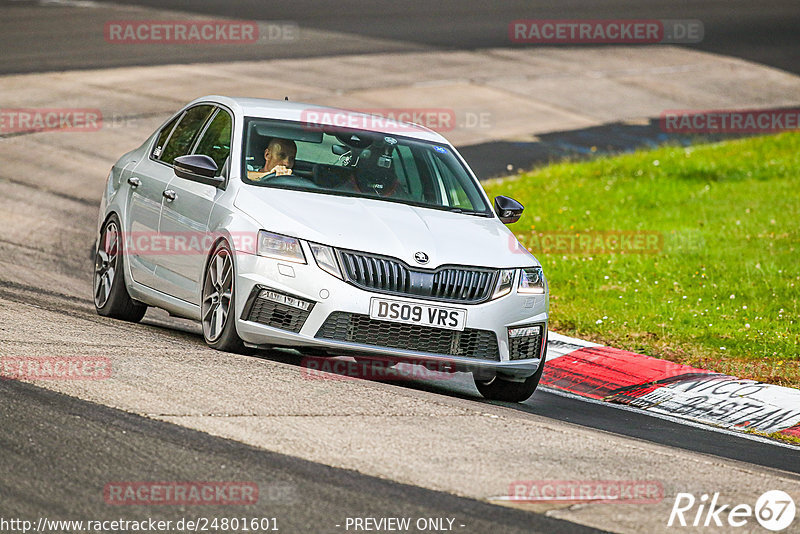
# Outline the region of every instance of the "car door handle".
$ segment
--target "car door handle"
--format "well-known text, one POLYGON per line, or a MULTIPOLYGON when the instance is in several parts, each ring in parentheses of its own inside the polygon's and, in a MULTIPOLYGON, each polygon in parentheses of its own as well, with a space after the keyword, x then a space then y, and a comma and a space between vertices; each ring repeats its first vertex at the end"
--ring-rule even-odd
POLYGON ((171 202, 175 200, 177 195, 176 194, 174 190, 169 189, 165 190, 164 190, 162 194, 164 198, 166 198, 168 202, 171 202))
POLYGON ((130 177, 126 180, 132 188, 136 188, 140 186, 141 185, 141 181, 139 178, 135 177, 130 177))

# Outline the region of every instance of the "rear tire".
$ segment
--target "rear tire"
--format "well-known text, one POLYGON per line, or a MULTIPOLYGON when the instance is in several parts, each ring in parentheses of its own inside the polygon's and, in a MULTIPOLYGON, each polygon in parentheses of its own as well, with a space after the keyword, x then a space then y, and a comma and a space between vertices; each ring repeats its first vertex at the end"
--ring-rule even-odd
POLYGON ((203 279, 201 310, 201 316, 204 339, 209 346, 217 350, 242 354, 252 354, 254 350, 246 347, 236 331, 235 318, 235 268, 230 246, 223 240, 215 248, 206 267, 203 279))
POLYGON ((476 386, 478 390, 485 399, 509 402, 523 402, 532 396, 538 386, 543 373, 545 362, 545 356, 543 355, 541 362, 537 371, 523 382, 514 382, 497 376, 490 380, 484 381, 473 378, 476 386))
POLYGON ((124 248, 120 222, 116 214, 112 214, 106 221, 102 227, 95 251, 95 265, 93 281, 95 307, 99 315, 132 322, 139 322, 146 313, 147 306, 131 298, 125 285, 124 248))

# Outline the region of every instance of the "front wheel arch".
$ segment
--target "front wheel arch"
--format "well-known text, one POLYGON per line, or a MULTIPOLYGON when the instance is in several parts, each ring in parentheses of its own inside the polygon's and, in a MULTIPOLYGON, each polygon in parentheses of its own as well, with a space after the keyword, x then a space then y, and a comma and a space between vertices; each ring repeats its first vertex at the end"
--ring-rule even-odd
POLYGON ((540 360, 540 364, 535 373, 521 382, 516 382, 504 379, 499 376, 496 376, 487 382, 479 379, 473 375, 474 382, 476 387, 483 397, 489 400, 495 400, 509 402, 523 402, 533 395, 538 386, 544 371, 546 356, 546 348, 540 360))

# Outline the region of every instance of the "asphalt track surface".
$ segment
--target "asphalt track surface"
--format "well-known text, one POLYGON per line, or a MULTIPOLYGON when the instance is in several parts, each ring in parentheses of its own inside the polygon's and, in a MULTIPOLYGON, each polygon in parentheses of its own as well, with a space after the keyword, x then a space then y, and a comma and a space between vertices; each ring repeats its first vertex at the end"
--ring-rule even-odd
MULTIPOLYGON (((264 487, 291 488, 291 498, 279 497, 247 512, 249 516, 278 516, 287 531, 341 532, 330 523, 333 518, 376 516, 453 517, 465 525, 464 532, 590 532, 588 528, 546 517, 380 479, 256 448, 12 381, 0 381, 0 506, 4 516, 41 516, 83 519, 111 516, 141 519, 147 515, 168 519, 188 515, 185 509, 116 507, 112 514, 102 499, 102 485, 112 480, 180 480, 239 479, 258 480, 264 487)), ((389 2, 338 2, 334 10, 316 2, 227 2, 136 2, 136 4, 227 17, 289 20, 328 32, 347 32, 380 41, 335 41, 338 48, 323 50, 315 42, 299 43, 272 56, 262 50, 248 52, 259 58, 305 56, 404 49, 507 46, 507 21, 517 18, 696 18, 705 22, 707 39, 697 48, 749 58, 798 73, 797 28, 800 24, 796 2, 776 2, 768 5, 739 2, 706 3, 685 13, 665 3, 618 2, 585 10, 517 2, 502 3, 446 2, 398 6, 389 2)), ((396 387, 435 395, 514 418, 541 417, 694 452, 798 474, 797 450, 654 418, 647 415, 540 391, 526 403, 514 405, 482 401, 467 378, 450 383, 408 382, 396 387)), ((108 17, 101 11, 74 13, 67 2, 44 7, 31 2, 0 2, 3 13, 15 13, 33 3, 45 16, 33 16, 24 37, 4 30, 0 35, 0 72, 34 72, 44 70, 198 61, 226 61, 249 58, 229 49, 179 48, 160 53, 155 49, 138 55, 100 46, 94 55, 86 53, 88 40, 81 27, 94 17, 95 27, 108 17), (62 46, 54 46, 53 19, 68 11, 76 18, 64 22, 62 46)), ((167 334, 192 346, 203 343, 197 335, 171 324, 167 334)), ((298 358, 280 352, 261 354, 264 359, 299 364, 298 358)), ((228 509, 205 509, 192 515, 233 516, 228 509)), ((1 282, 2 294, 10 299, 12 284, 1 282)), ((96 205, 84 202, 85 213, 96 213, 96 205)), ((146 319, 151 329, 163 329, 163 325, 146 319)), ((48 290, 31 286, 32 293, 46 294, 48 290)), ((88 260, 79 271, 89 273, 88 260)))
POLYGON ((362 475, 352 471, 323 466, 166 423, 151 420, 14 381, 4 380, 0 382, 0 442, 3 452, 0 456, 2 515, 36 521, 40 518, 68 520, 170 520, 223 517, 275 518, 280 532, 344 532, 347 517, 452 518, 455 531, 467 532, 540 533, 593 533, 602 531, 537 514, 520 511, 362 475), (111 505, 105 503, 103 489, 106 484, 131 480, 192 481, 234 481, 257 483, 260 493, 256 505, 165 506, 111 505))
POLYGON ((300 25, 378 38, 403 41, 440 48, 465 49, 509 46, 508 25, 510 21, 520 19, 698 19, 704 23, 706 37, 698 49, 744 58, 796 72, 800 69, 800 55, 797 29, 800 25, 800 10, 796 2, 789 0, 756 2, 737 0, 732 1, 676 2, 668 0, 613 0, 608 2, 525 0, 486 2, 478 0, 442 0, 434 2, 415 0, 409 2, 348 0, 329 3, 312 0, 260 2, 256 0, 236 0, 225 2, 206 0, 187 2, 176 0, 133 0, 136 5, 159 6, 230 17, 262 19, 266 17, 296 20, 300 25))
MULTIPOLYGON (((519 411, 520 415, 534 414, 547 418, 670 446, 800 474, 800 463, 798 459, 799 450, 744 439, 739 435, 723 434, 709 429, 656 418, 638 411, 591 402, 571 396, 564 396, 554 391, 543 388, 536 392, 534 397, 521 404, 503 404, 507 409, 519 411)), ((474 398, 471 385, 464 382, 448 390, 436 383, 420 383, 412 386, 428 391, 437 391, 443 394, 474 398)))
MULTIPOLYGON (((699 19, 704 25, 704 40, 686 47, 747 59, 800 74, 800 8, 792 0, 691 2, 680 6, 666 0, 645 2, 618 0, 598 4, 582 1, 564 3, 516 1, 489 3, 475 1, 446 0, 433 3, 348 0, 339 2, 235 0, 231 1, 125 0, 116 3, 103 0, 0 0, 0 74, 22 73, 148 65, 203 63, 384 53, 526 47, 535 50, 535 46, 511 43, 508 34, 509 22, 519 19, 699 19), (104 27, 109 21, 205 18, 211 17, 296 24, 302 32, 290 40, 241 45, 232 44, 174 45, 153 44, 131 47, 105 41, 104 27)), ((689 144, 696 141, 693 136, 662 133, 655 117, 646 125, 612 124, 561 132, 551 132, 534 142, 493 141, 459 147, 477 175, 483 179, 506 174, 508 167, 526 169, 566 157, 575 159, 596 155, 596 151, 612 153, 666 143, 689 144)))
MULTIPOLYGON (((686 450, 777 469, 800 475, 799 449, 781 444, 751 440, 738 433, 722 433, 703 425, 696 426, 659 418, 638 410, 616 405, 590 401, 543 387, 538 389, 533 397, 521 403, 510 403, 484 400, 473 385, 472 377, 465 373, 457 373, 452 380, 405 380, 392 382, 393 386, 437 394, 471 403, 475 402, 496 407, 497 412, 507 416, 525 418, 528 413, 555 421, 559 421, 686 450)), ((292 350, 260 351, 260 356, 274 361, 296 366, 302 366, 302 357, 292 350)))
POLYGON ((133 0, 84 2, 80 0, 1 0, 0 5, 4 21, 0 21, 0 73, 137 65, 321 56, 423 48, 447 50, 523 46, 509 42, 508 23, 518 19, 694 19, 702 21, 705 30, 702 42, 690 45, 696 49, 743 58, 800 74, 800 8, 795 0, 721 0, 679 3, 669 0, 612 0, 607 2, 523 0, 488 2, 479 0, 397 1, 390 0, 321 2, 314 0, 259 1, 255 0, 133 0), (303 28, 342 34, 349 37, 335 42, 315 34, 294 42, 289 46, 156 46, 131 54, 126 48, 103 43, 103 26, 105 21, 144 17, 126 11, 119 4, 162 10, 170 10, 224 18, 266 21, 293 21, 303 28), (112 10, 96 9, 73 10, 70 6, 99 5, 112 10))

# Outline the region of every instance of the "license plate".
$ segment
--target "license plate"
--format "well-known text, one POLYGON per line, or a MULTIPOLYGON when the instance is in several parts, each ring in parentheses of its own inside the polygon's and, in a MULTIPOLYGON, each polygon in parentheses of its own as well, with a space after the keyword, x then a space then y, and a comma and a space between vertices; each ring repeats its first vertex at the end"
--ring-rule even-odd
POLYGON ((370 305, 370 319, 411 324, 462 331, 465 327, 467 310, 462 309, 431 305, 377 298, 372 298, 370 305))

